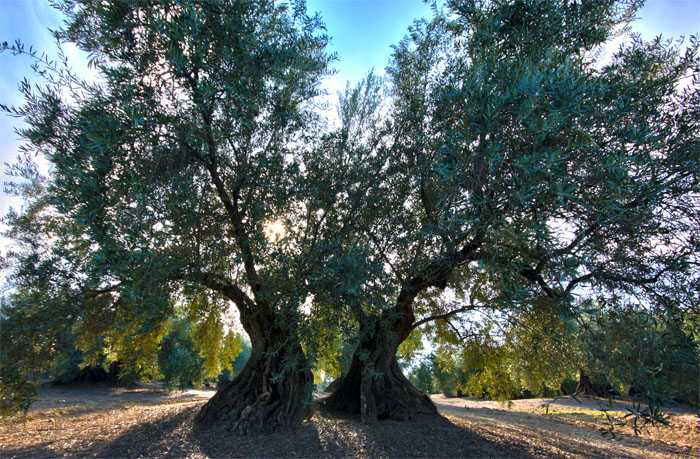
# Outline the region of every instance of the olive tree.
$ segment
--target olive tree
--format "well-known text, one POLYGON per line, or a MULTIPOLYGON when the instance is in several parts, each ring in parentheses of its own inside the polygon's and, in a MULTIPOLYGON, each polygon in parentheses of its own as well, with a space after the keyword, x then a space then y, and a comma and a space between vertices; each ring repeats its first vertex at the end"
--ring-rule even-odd
MULTIPOLYGON (((624 298, 640 307, 674 301, 687 309, 697 304, 700 161, 699 125, 700 75, 697 43, 693 37, 686 48, 660 38, 647 43, 636 35, 605 64, 598 63, 599 47, 631 19, 639 2, 604 0, 573 2, 559 0, 453 1, 430 22, 417 22, 395 50, 389 69, 389 126, 372 148, 381 165, 381 178, 369 177, 363 184, 370 206, 356 216, 370 252, 380 261, 390 294, 374 301, 373 321, 366 325, 349 369, 329 401, 332 407, 361 413, 364 419, 390 418, 403 419, 436 411, 429 399, 414 389, 402 375, 394 354, 416 324, 438 312, 424 308, 425 299, 451 286, 468 290, 488 284, 490 307, 517 309, 534 297, 545 296, 561 310, 575 308, 577 294, 584 292, 600 299, 624 298)), ((442 313, 449 314, 455 304, 448 301, 442 313)))
POLYGON ((246 367, 231 382, 224 384, 197 416, 198 422, 245 434, 264 433, 294 426, 310 415, 311 371, 299 338, 300 309, 306 297, 304 278, 309 269, 298 233, 304 227, 300 159, 298 152, 315 130, 313 104, 330 59, 323 51, 328 38, 319 31, 319 19, 307 16, 303 2, 191 0, 65 1, 58 4, 67 17, 64 27, 56 33, 59 40, 74 43, 88 54, 101 79, 90 85, 73 78, 54 78, 50 84, 37 89, 25 84, 26 105, 15 110, 30 126, 22 131, 28 150, 42 154, 50 164, 49 201, 54 211, 75 225, 76 238, 86 242, 86 259, 95 280, 94 290, 109 291, 113 306, 98 312, 115 314, 134 325, 123 342, 163 329, 177 302, 196 305, 199 314, 217 314, 233 303, 253 348, 246 367), (271 237, 265 233, 285 225, 289 229, 271 237))

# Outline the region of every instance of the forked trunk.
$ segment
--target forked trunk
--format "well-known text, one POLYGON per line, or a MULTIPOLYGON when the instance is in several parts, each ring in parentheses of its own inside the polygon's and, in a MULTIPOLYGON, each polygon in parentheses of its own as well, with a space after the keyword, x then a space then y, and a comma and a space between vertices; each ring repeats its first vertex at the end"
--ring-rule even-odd
POLYGON ((354 353, 351 365, 346 375, 335 384, 335 388, 325 405, 332 410, 360 414, 362 422, 372 422, 379 419, 406 420, 412 419, 419 415, 438 415, 437 408, 429 397, 412 386, 399 367, 396 357, 397 345, 387 332, 379 331, 373 336, 360 344, 354 353))
POLYGON ((440 275, 427 280, 422 276, 418 276, 406 282, 402 287, 393 309, 385 311, 381 317, 370 320, 361 321, 361 336, 365 337, 355 350, 349 371, 339 382, 326 403, 327 407, 334 410, 360 414, 363 422, 372 422, 379 419, 408 420, 420 415, 439 415, 437 408, 429 397, 412 386, 399 367, 396 357, 398 347, 409 335, 414 327, 415 316, 413 310, 413 303, 417 295, 425 288, 432 285, 444 288, 445 284, 441 280, 450 273, 442 264, 431 271, 431 276, 440 275))

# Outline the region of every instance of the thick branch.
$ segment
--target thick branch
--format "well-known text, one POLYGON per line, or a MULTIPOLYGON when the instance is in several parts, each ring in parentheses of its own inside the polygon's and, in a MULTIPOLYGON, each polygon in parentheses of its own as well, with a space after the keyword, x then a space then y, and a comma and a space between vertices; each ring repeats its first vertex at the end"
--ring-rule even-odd
MULTIPOLYGON (((240 184, 229 194, 218 170, 217 153, 217 144, 212 128, 213 122, 211 110, 200 104, 199 111, 204 123, 205 136, 207 148, 207 158, 185 143, 186 149, 204 164, 215 186, 218 195, 230 219, 237 244, 242 253, 247 280, 253 292, 256 302, 261 305, 266 305, 267 301, 261 296, 262 288, 255 266, 254 259, 248 236, 245 230, 242 217, 238 205, 240 198, 240 184)), ((188 74, 186 78, 189 85, 194 94, 198 94, 198 87, 197 72, 194 72, 194 76, 188 74)))
POLYGON ((221 293, 236 304, 242 315, 248 315, 253 313, 254 307, 254 302, 247 294, 236 285, 210 273, 198 272, 188 275, 182 276, 182 280, 188 280, 200 283, 210 289, 221 293))
MULTIPOLYGON (((81 285, 80 288, 82 295, 90 297, 96 297, 104 294, 116 292, 120 287, 121 289, 122 283, 120 282, 113 285, 99 289, 92 289, 86 288, 81 285)), ((75 276, 71 276, 69 277, 75 278, 75 276)))
MULTIPOLYGON (((528 280, 540 286, 540 287, 547 296, 553 299, 557 298, 557 295, 552 288, 549 287, 540 274, 538 269, 529 267, 520 271, 520 274, 528 280)), ((540 265, 538 263, 538 268, 540 265)))
POLYGON ((247 234, 245 230, 238 206, 238 202, 240 198, 240 187, 234 189, 231 197, 227 192, 223 181, 218 173, 216 162, 212 159, 204 164, 205 165, 216 188, 217 193, 227 212, 232 223, 234 235, 238 246, 242 253, 245 270, 248 281, 258 302, 266 305, 266 301, 259 296, 262 289, 254 262, 254 258, 247 234))
POLYGON ((458 252, 444 256, 430 263, 416 275, 403 283, 396 301, 396 310, 401 313, 401 317, 396 324, 397 331, 400 342, 405 339, 413 328, 415 317, 413 310, 413 303, 417 295, 426 288, 435 287, 442 289, 446 288, 449 276, 455 268, 475 259, 479 248, 483 242, 483 233, 480 232, 473 237, 471 241, 463 246, 458 252))
POLYGON ((594 277, 595 273, 596 272, 590 272, 590 273, 583 275, 571 280, 567 286, 565 290, 564 294, 567 295, 572 291, 575 286, 582 282, 585 282, 589 280, 594 277))
POLYGON ((602 277, 612 280, 626 283, 638 286, 643 286, 656 283, 661 277, 665 273, 674 269, 674 266, 669 264, 652 276, 648 277, 637 277, 614 275, 607 275, 603 274, 602 277))
POLYGON ((476 307, 472 304, 471 304, 458 308, 442 314, 437 314, 429 316, 413 323, 410 330, 413 330, 426 323, 431 321, 440 320, 445 320, 456 314, 474 309, 476 307))

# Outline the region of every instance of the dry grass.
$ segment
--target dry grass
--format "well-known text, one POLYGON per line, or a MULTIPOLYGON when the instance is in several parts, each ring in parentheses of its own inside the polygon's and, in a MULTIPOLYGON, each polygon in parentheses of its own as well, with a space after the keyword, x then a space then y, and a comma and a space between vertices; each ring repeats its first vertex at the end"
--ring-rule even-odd
POLYGON ((700 457, 698 447, 700 424, 696 415, 678 413, 673 415, 671 428, 651 431, 638 438, 623 431, 615 441, 604 437, 598 432, 602 424, 592 406, 576 407, 550 402, 549 414, 543 414, 542 401, 518 401, 510 408, 490 402, 434 397, 445 418, 423 418, 408 422, 382 421, 373 425, 362 424, 354 417, 340 416, 317 409, 312 419, 293 432, 249 438, 233 437, 227 433, 193 428, 193 416, 213 391, 193 391, 165 394, 152 386, 133 391, 95 387, 54 388, 43 391, 25 419, 5 421, 0 425, 0 456, 5 457, 250 457, 589 457, 594 456, 617 457, 700 457))

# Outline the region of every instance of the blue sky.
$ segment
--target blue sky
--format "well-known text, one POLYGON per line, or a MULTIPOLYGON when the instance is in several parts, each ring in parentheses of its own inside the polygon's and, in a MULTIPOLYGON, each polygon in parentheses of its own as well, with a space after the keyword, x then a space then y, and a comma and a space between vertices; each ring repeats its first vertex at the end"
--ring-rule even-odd
MULTIPOLYGON (((339 60, 335 64, 337 72, 325 85, 332 93, 344 87, 347 81, 355 83, 373 67, 378 74, 383 71, 391 52, 391 45, 399 41, 414 18, 430 15, 430 9, 420 0, 306 0, 309 11, 319 11, 324 19, 329 34, 333 37, 330 50, 338 53, 339 60)), ((12 41, 19 39, 28 45, 50 52, 54 49, 52 38, 46 29, 60 27, 61 17, 43 0, 0 0, 0 41, 12 41)), ((638 13, 639 19, 632 28, 648 39, 660 34, 674 37, 700 33, 700 0, 648 0, 646 6, 638 13)), ((3 53, 0 57, 0 102, 14 104, 22 103, 16 87, 24 76, 31 76, 30 61, 3 53)), ((19 121, 0 113, 0 163, 12 162, 16 156, 19 143, 13 129, 19 125, 19 121)), ((79 72, 86 71, 85 63, 79 52, 69 47, 67 51, 72 66, 79 72)), ((0 215, 5 215, 10 204, 19 205, 0 193, 0 215)), ((3 175, 1 180, 6 181, 7 177, 3 175)))

